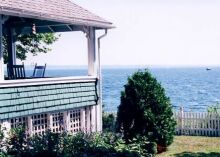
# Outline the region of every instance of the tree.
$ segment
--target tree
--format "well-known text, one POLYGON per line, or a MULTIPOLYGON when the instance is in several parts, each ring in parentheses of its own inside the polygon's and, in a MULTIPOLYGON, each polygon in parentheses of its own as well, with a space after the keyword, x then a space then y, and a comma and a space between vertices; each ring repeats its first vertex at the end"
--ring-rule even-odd
POLYGON ((143 71, 139 71, 135 73, 130 77, 128 79, 128 83, 124 86, 125 90, 121 92, 121 102, 118 108, 117 119, 117 130, 123 133, 124 137, 127 142, 137 136, 137 135, 146 136, 150 141, 155 142, 159 145, 165 147, 171 144, 173 140, 175 129, 175 125, 176 123, 174 119, 170 101, 168 97, 166 96, 165 91, 161 84, 157 82, 156 78, 153 77, 147 69, 143 71))
MULTIPOLYGON (((26 59, 27 55, 27 53, 30 53, 34 55, 35 56, 39 53, 46 53, 52 50, 47 46, 52 44, 56 41, 57 41, 60 35, 57 35, 53 33, 39 33, 37 34, 25 34, 16 36, 16 55, 17 59, 24 60, 26 59)), ((7 40, 7 36, 4 36, 3 40, 4 50, 4 63, 8 63, 7 40)))
POLYGON ((220 115, 220 102, 217 103, 208 107, 208 112, 211 113, 212 113, 220 115))

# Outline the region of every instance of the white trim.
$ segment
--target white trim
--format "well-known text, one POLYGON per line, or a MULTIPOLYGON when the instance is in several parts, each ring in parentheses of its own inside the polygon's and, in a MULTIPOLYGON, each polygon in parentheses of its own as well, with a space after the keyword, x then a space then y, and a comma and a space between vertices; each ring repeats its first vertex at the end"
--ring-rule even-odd
POLYGON ((0 87, 15 87, 22 86, 39 85, 56 84, 61 83, 69 83, 86 82, 93 82, 97 79, 95 78, 97 77, 89 76, 71 77, 73 76, 69 77, 65 77, 51 78, 37 78, 29 79, 13 80, 5 80, 1 82, 0 83, 0 87))

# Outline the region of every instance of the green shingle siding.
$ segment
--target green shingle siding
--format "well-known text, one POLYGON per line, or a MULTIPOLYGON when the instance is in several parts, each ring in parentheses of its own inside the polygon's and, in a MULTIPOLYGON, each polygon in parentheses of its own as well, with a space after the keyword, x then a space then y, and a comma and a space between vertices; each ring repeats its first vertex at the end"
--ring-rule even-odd
POLYGON ((44 112, 59 111, 57 110, 71 109, 77 107, 87 106, 91 105, 95 105, 97 100, 96 86, 96 82, 84 82, 82 83, 66 83, 62 84, 42 85, 30 86, 20 87, 16 87, 0 88, 0 119, 11 118, 19 116, 25 116, 31 114, 36 114, 44 112))

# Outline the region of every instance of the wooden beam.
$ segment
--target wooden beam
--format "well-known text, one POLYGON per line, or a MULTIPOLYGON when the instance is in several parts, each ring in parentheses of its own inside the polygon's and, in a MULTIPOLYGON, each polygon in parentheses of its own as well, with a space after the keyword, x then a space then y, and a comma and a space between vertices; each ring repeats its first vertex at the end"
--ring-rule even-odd
POLYGON ((36 27, 46 26, 50 26, 63 25, 67 25, 65 24, 55 22, 47 21, 37 20, 33 20, 22 18, 21 20, 20 17, 18 21, 18 19, 16 20, 17 19, 12 19, 7 22, 7 25, 10 25, 12 27, 22 28, 23 27, 30 27, 34 24, 33 23, 37 26, 36 27))
POLYGON ((73 29, 70 25, 66 25, 69 30, 72 31, 73 31, 73 29))
POLYGON ((53 28, 51 27, 53 26, 48 26, 49 30, 54 33, 55 32, 53 28))

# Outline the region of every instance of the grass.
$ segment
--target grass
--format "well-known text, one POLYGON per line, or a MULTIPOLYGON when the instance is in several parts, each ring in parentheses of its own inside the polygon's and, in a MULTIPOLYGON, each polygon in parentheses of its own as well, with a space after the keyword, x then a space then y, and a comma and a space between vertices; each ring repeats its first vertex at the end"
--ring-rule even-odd
POLYGON ((210 137, 192 136, 176 136, 173 143, 168 149, 168 151, 160 154, 155 157, 220 157, 220 137, 210 137))

